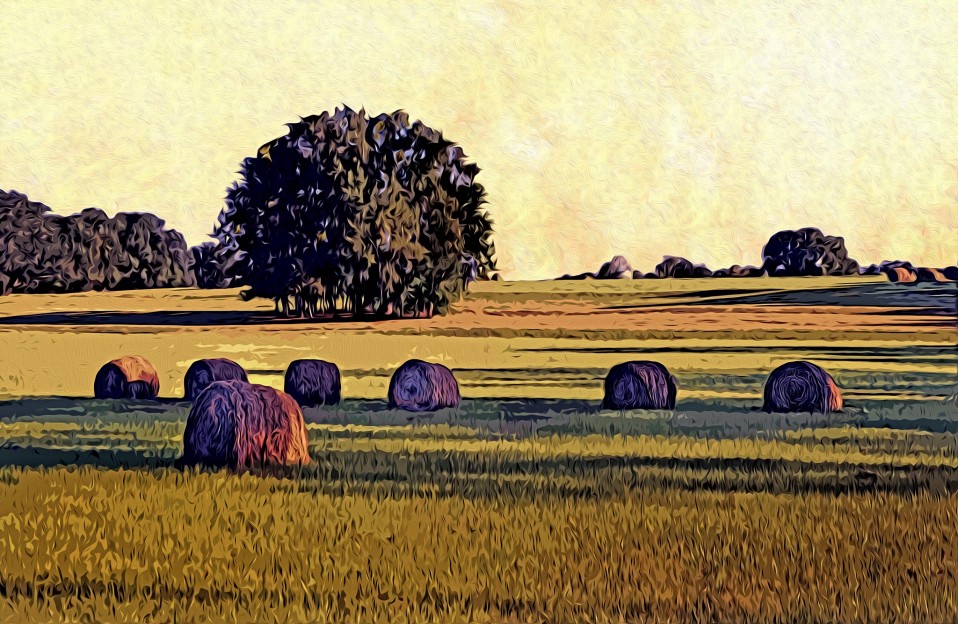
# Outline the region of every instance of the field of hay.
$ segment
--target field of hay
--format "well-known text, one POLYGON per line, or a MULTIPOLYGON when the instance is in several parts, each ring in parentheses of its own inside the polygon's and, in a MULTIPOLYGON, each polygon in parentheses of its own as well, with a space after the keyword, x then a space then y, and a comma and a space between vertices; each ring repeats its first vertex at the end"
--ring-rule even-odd
POLYGON ((192 362, 203 357, 229 357, 249 371, 252 381, 281 387, 286 364, 299 357, 317 357, 335 362, 343 372, 343 397, 384 399, 390 373, 411 356, 443 363, 454 370, 466 398, 507 398, 600 399, 603 376, 611 366, 626 359, 657 359, 680 379, 680 398, 753 398, 769 370, 788 360, 805 359, 817 362, 835 375, 852 398, 923 398, 947 394, 944 386, 955 383, 955 284, 896 285, 879 278, 736 279, 479 283, 451 315, 428 320, 400 320, 375 323, 278 321, 271 317, 271 302, 242 302, 235 291, 176 290, 56 295, 17 295, 0 298, 0 397, 45 396, 91 397, 94 374, 102 364, 120 355, 139 354, 150 360, 160 373, 160 396, 183 397, 183 375, 192 362))
POLYGON ((0 403, 0 621, 550 622, 554 621, 949 622, 958 610, 958 429, 955 285, 900 286, 872 280, 753 280, 481 284, 452 315, 430 321, 303 323, 268 319, 261 304, 243 304, 231 293, 184 291, 0 298, 0 390, 9 397, 0 403), (98 365, 125 352, 145 355, 158 367, 166 397, 182 393, 182 374, 193 359, 214 355, 233 357, 253 372, 253 380, 279 385, 286 362, 310 354, 336 361, 344 371, 344 401, 340 406, 305 410, 313 464, 303 469, 239 475, 176 469, 189 404, 171 397, 158 401, 87 400, 98 365), (778 363, 801 357, 831 370, 846 396, 846 410, 828 416, 763 414, 759 409, 763 376, 778 363), (411 356, 433 359, 453 367, 467 398, 459 410, 418 417, 385 408, 385 386, 392 368, 411 356), (610 365, 628 359, 657 359, 679 377, 678 407, 668 412, 599 411, 602 377, 610 365))

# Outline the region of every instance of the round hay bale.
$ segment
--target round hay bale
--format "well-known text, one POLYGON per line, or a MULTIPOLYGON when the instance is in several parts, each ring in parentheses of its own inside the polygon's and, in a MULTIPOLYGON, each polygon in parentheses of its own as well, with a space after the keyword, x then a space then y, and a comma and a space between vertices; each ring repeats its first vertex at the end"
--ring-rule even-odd
POLYGON ((99 369, 94 381, 94 397, 104 399, 151 399, 157 396, 159 389, 159 379, 156 370, 151 363, 141 356, 124 356, 111 361, 99 369))
POLYGON ((303 465, 309 462, 306 427, 300 407, 291 396, 270 387, 234 380, 212 382, 194 401, 186 424, 182 464, 239 469, 273 466, 303 465))
POLYGON ((614 365, 606 376, 603 409, 627 410, 632 409, 675 409, 677 389, 675 379, 661 363, 649 361, 632 361, 614 365))
POLYGON ((326 361, 315 359, 302 359, 291 362, 286 371, 284 387, 285 392, 291 396, 302 406, 331 405, 339 403, 341 396, 341 378, 339 368, 334 364, 326 361))
POLYGON ((804 412, 825 414, 841 410, 843 406, 841 392, 831 376, 822 368, 809 362, 797 361, 783 364, 770 373, 764 388, 764 403, 763 410, 770 413, 804 412))
POLYGON ((394 409, 402 409, 414 412, 434 411, 442 408, 457 407, 461 401, 457 382, 451 370, 442 365, 414 359, 406 362, 396 370, 391 379, 388 392, 389 408, 394 409))
POLYGON ((212 382, 235 380, 246 382, 248 378, 244 369, 234 361, 222 358, 196 360, 189 368, 184 379, 185 391, 185 399, 194 401, 212 382))

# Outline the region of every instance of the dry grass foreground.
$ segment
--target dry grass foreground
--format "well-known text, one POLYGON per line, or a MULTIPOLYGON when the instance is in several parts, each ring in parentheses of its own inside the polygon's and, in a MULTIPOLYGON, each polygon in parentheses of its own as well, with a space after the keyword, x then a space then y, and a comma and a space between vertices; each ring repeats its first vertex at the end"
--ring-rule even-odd
POLYGON ((312 491, 298 482, 217 474, 85 470, 4 470, 0 490, 0 525, 4 566, 0 620, 9 621, 60 619, 95 621, 499 622, 560 621, 891 622, 948 621, 958 609, 958 537, 949 528, 958 524, 958 495, 861 493, 854 496, 747 494, 644 487, 604 499, 550 498, 529 500, 329 495, 312 491))
POLYGON ((240 475, 176 470, 188 404, 174 401, 91 401, 37 398, 0 402, 0 621, 585 622, 944 622, 958 614, 958 405, 944 398, 955 394, 955 285, 904 286, 865 280, 672 280, 643 283, 482 284, 450 317, 383 324, 273 322, 251 308, 237 312, 236 294, 177 291, 0 299, 0 348, 6 356, 0 375, 0 395, 89 395, 96 368, 121 353, 141 353, 157 366, 164 396, 181 394, 183 372, 196 358, 222 356, 240 360, 256 382, 279 383, 289 360, 320 356, 342 367, 345 402, 338 407, 305 410, 312 464, 290 472, 240 475), (841 415, 814 417, 758 413, 763 378, 779 362, 809 358, 833 373, 849 403, 841 415), (413 356, 451 364, 467 398, 459 410, 415 420, 385 408, 385 384, 396 365, 413 356), (639 356, 664 362, 679 377, 679 405, 671 412, 605 412, 595 409, 602 378, 612 364, 639 356))
POLYGON ((755 406, 713 403, 668 413, 587 411, 582 405, 540 404, 526 406, 540 420, 514 423, 491 417, 499 404, 466 404, 462 410, 409 424, 406 414, 350 403, 341 409, 307 410, 313 464, 284 473, 236 474, 174 470, 187 403, 32 400, 0 409, 0 621, 475 622, 932 622, 952 620, 958 604, 958 485, 958 407, 945 402, 867 403, 842 417, 774 416, 750 411, 755 406))

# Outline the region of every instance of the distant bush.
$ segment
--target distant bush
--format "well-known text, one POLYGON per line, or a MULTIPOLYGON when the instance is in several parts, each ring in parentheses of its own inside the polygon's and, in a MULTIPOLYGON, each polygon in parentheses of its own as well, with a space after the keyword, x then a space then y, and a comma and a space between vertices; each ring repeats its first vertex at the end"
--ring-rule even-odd
POLYGON ((46 205, 30 201, 23 193, 0 191, 0 294, 19 293, 55 293, 97 290, 117 290, 193 286, 190 255, 184 238, 178 231, 165 229, 163 220, 149 213, 119 213, 111 219, 101 210, 92 207, 68 216, 53 214, 46 205))
POLYGON ((752 266, 742 266, 734 263, 731 267, 717 270, 712 273, 712 277, 732 277, 736 278, 745 277, 760 277, 766 275, 764 269, 752 266))
POLYGON ((772 236, 763 248, 763 267, 769 276, 816 276, 829 275, 836 276, 859 275, 859 266, 856 260, 848 257, 843 238, 825 235, 818 228, 804 228, 795 231, 789 230, 781 231, 772 236))
POLYGON ((696 265, 684 258, 670 256, 666 256, 655 268, 655 273, 657 277, 664 278, 679 278, 712 277, 712 271, 703 265, 696 265))

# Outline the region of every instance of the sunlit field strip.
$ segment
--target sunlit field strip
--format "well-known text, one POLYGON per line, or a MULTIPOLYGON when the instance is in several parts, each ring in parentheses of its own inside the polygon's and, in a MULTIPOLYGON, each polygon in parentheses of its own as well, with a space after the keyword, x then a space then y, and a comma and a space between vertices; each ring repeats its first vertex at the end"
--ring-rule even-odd
POLYGON ((849 444, 830 444, 826 447, 809 449, 777 440, 762 440, 747 438, 714 440, 679 436, 602 436, 594 435, 574 436, 552 435, 520 440, 482 440, 374 439, 352 438, 345 440, 332 437, 317 446, 317 452, 333 450, 340 451, 390 453, 412 453, 449 452, 543 459, 560 459, 614 457, 637 457, 686 460, 695 459, 746 459, 849 463, 859 465, 958 467, 958 456, 952 453, 915 452, 906 456, 886 453, 868 454, 849 444))
MULTIPOLYGON (((710 438, 682 435, 625 435, 548 433, 522 437, 502 436, 482 427, 428 423, 422 424, 376 426, 349 424, 309 424, 311 450, 318 456, 331 452, 367 453, 393 455, 440 453, 508 458, 573 461, 582 459, 635 457, 678 460, 723 459, 894 466, 918 466, 958 468, 958 441, 951 435, 917 431, 840 427, 788 430, 756 437, 730 437, 710 438)), ((0 422, 0 439, 3 445, 28 445, 50 450, 169 450, 178 453, 182 444, 182 421, 169 421, 147 428, 120 423, 57 423, 25 421, 0 422)))

